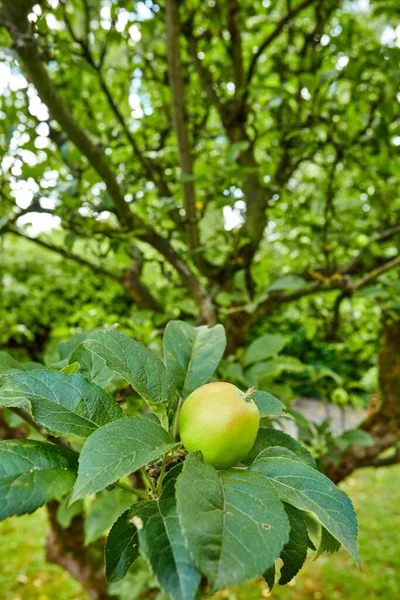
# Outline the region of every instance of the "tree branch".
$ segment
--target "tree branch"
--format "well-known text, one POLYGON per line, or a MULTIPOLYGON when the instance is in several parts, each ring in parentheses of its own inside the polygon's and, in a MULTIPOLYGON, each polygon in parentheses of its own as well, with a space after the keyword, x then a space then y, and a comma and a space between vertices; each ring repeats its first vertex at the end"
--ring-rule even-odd
POLYGON ((367 285, 375 279, 380 275, 392 269, 398 265, 400 265, 400 256, 398 256, 390 260, 383 264, 379 267, 371 271, 364 277, 355 283, 352 287, 352 291, 354 292, 358 290, 367 285))
POLYGON ((18 230, 10 227, 6 229, 6 231, 20 237, 44 248, 53 252, 55 252, 61 255, 68 260, 72 260, 90 269, 94 272, 112 279, 120 283, 122 282, 117 274, 108 270, 85 259, 80 256, 70 252, 61 247, 54 245, 39 238, 34 238, 24 234, 18 230))
POLYGON ((325 473, 336 483, 342 480, 358 468, 369 466, 382 466, 386 464, 395 464, 399 456, 399 448, 396 449, 394 456, 386 458, 379 457, 382 453, 390 448, 397 446, 400 440, 400 406, 399 383, 400 361, 400 320, 388 320, 384 326, 384 342, 379 357, 379 383, 381 404, 378 410, 368 416, 366 420, 361 423, 360 428, 370 434, 374 441, 373 445, 365 447, 352 446, 342 453, 340 464, 333 463, 327 459, 324 461, 325 473))
POLYGON ((234 74, 234 79, 236 94, 240 91, 244 83, 244 71, 242 49, 242 43, 240 27, 240 8, 238 0, 228 0, 228 30, 230 34, 230 52, 232 59, 234 74))
POLYGON ((173 248, 168 241, 148 226, 138 217, 131 212, 129 206, 125 201, 123 192, 117 181, 116 175, 100 149, 78 124, 63 102, 49 76, 45 67, 42 63, 40 53, 29 22, 27 16, 31 4, 30 0, 23 6, 18 3, 18 10, 13 0, 4 0, 0 13, 0 22, 5 25, 11 35, 28 77, 35 86, 42 100, 47 106, 52 116, 59 124, 71 140, 88 160, 94 169, 106 184, 109 193, 114 203, 114 208, 121 225, 128 230, 138 228, 137 237, 153 245, 175 267, 184 283, 193 294, 195 299, 199 306, 202 319, 210 323, 215 321, 215 310, 205 289, 190 268, 173 248))
POLYGON ((318 281, 314 281, 307 287, 289 292, 281 291, 272 291, 264 301, 259 304, 256 310, 253 314, 254 318, 260 317, 284 303, 303 298, 303 297, 317 293, 341 290, 347 295, 352 295, 362 288, 370 283, 380 275, 400 265, 400 255, 388 261, 387 261, 378 268, 371 271, 364 277, 355 282, 347 275, 343 275, 336 273, 330 278, 321 277, 318 281))
POLYGON ((81 257, 62 248, 37 238, 30 237, 13 228, 6 230, 11 233, 27 240, 46 249, 57 253, 64 257, 90 269, 94 272, 112 279, 121 285, 132 299, 141 307, 147 309, 152 310, 156 312, 163 313, 164 309, 160 302, 153 296, 147 287, 140 281, 139 276, 135 268, 125 269, 121 276, 81 257))
POLYGON ((105 80, 101 69, 102 65, 102 58, 97 64, 93 56, 87 40, 80 39, 75 33, 66 12, 64 12, 64 20, 72 38, 81 47, 83 55, 87 62, 92 68, 97 76, 102 90, 107 99, 109 105, 121 126, 134 152, 150 178, 154 182, 162 196, 167 197, 172 195, 165 180, 161 175, 158 166, 154 164, 152 160, 144 156, 139 147, 126 122, 124 117, 114 99, 110 89, 105 80))
POLYGON ((274 30, 266 37, 252 56, 246 78, 246 86, 247 88, 245 94, 246 98, 250 90, 248 89, 255 72, 258 60, 263 53, 270 45, 281 33, 286 25, 303 10, 312 4, 316 0, 302 0, 297 6, 293 7, 291 11, 286 14, 276 25, 274 30))
MULTIPOLYGON (((193 164, 187 122, 187 112, 185 106, 185 95, 180 46, 180 24, 178 4, 177 0, 166 0, 165 13, 166 19, 167 52, 169 83, 171 89, 173 121, 178 144, 179 160, 183 176, 193 177, 193 164)), ((192 179, 183 182, 184 203, 187 223, 186 228, 189 246, 192 252, 197 252, 200 242, 195 204, 195 185, 192 179)))
MULTIPOLYGON (((390 240, 400 234, 400 223, 373 235, 356 256, 348 262, 342 265, 333 264, 328 266, 327 265, 310 267, 306 270, 290 273, 300 277, 307 281, 323 280, 324 278, 328 278, 333 275, 353 275, 362 274, 366 271, 363 262, 364 256, 368 251, 372 244, 385 242, 390 240)), ((383 256, 376 259, 376 268, 387 263, 386 259, 383 256)))
POLYGON ((42 62, 37 42, 33 35, 32 27, 27 19, 27 12, 23 11, 15 12, 13 0, 4 0, 1 11, 2 20, 11 35, 27 76, 36 88, 40 97, 48 108, 52 116, 60 125, 71 140, 83 154, 100 177, 106 184, 109 193, 114 202, 115 210, 122 226, 128 229, 133 227, 133 217, 129 207, 125 201, 123 192, 109 163, 106 159, 101 149, 78 124, 63 102, 48 74, 47 70, 42 62))

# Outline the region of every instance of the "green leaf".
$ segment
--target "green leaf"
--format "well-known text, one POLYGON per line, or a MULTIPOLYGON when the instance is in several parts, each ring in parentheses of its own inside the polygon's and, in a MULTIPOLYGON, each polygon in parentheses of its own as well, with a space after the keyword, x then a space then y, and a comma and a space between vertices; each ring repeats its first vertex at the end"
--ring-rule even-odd
POLYGON ((98 493, 88 509, 84 523, 85 546, 99 539, 113 524, 123 512, 130 508, 135 499, 131 493, 122 489, 116 488, 110 491, 106 490, 102 492, 98 493))
POLYGON ((314 559, 315 560, 324 552, 330 553, 334 553, 340 550, 341 545, 329 532, 326 528, 322 526, 321 529, 321 533, 320 544, 314 559))
POLYGON ((302 515, 301 511, 288 504, 284 504, 289 519, 290 527, 289 541, 284 547, 280 557, 284 563, 281 569, 279 584, 284 585, 291 581, 299 571, 303 565, 307 555, 308 543, 309 539, 306 524, 302 515))
POLYGON ((125 577, 130 567, 137 558, 139 554, 138 537, 138 530, 130 521, 130 510, 126 510, 114 524, 107 538, 105 548, 105 573, 107 581, 110 583, 119 581, 125 577))
POLYGON ((6 352, 2 351, 0 351, 0 373, 3 373, 12 370, 19 370, 21 369, 20 365, 11 355, 6 352))
POLYGON ((7 440, 0 442, 0 521, 12 515, 20 515, 33 512, 48 501, 59 498, 73 486, 76 476, 77 461, 78 455, 68 449, 48 443, 44 443, 32 440, 7 440))
POLYGON ((305 280, 298 276, 290 275, 278 279, 271 284, 267 289, 268 292, 280 290, 295 290, 302 289, 308 285, 305 280))
POLYGON ((77 362, 72 362, 61 369, 61 372, 67 374, 67 375, 71 375, 76 374, 79 370, 79 363, 77 362))
POLYGON ((82 513, 84 509, 83 501, 78 501, 70 505, 69 502, 70 498, 70 494, 68 494, 64 497, 63 497, 58 506, 56 516, 57 521, 64 529, 68 528, 71 524, 74 517, 82 513))
POLYGON ((280 458, 264 458, 255 462, 250 469, 263 475, 271 482, 281 500, 301 510, 310 511, 319 521, 349 552, 359 565, 357 545, 357 519, 351 501, 345 493, 334 485, 330 480, 317 470, 304 463, 284 457, 280 458))
POLYGON ((253 341, 247 350, 244 360, 245 366, 256 362, 261 361, 280 352, 290 340, 286 337, 277 335, 265 335, 253 341))
POLYGON ((207 326, 193 327, 182 321, 173 321, 167 324, 164 335, 164 362, 175 383, 178 390, 184 398, 200 386, 208 382, 216 369, 223 355, 226 344, 225 330, 221 324, 209 329, 207 326))
POLYGON ((57 344, 57 350, 59 357, 59 361, 68 361, 68 360, 76 348, 86 339, 90 336, 94 334, 94 330, 80 332, 72 336, 68 339, 57 344))
POLYGON ((263 575, 263 577, 268 585, 269 589, 271 592, 273 588, 275 583, 275 577, 276 573, 275 562, 263 575))
POLYGON ((53 370, 40 370, 36 371, 21 372, 4 376, 0 383, 0 406, 23 406, 31 410, 34 420, 55 432, 75 434, 86 438, 98 428, 108 423, 125 417, 124 412, 109 394, 97 385, 88 382, 81 374, 69 375, 53 370))
POLYGON ((230 166, 234 164, 239 157, 242 152, 246 150, 249 146, 249 142, 244 140, 242 141, 236 142, 230 145, 227 152, 226 159, 226 163, 230 166))
POLYGON ((79 372, 89 381, 98 385, 101 387, 106 387, 115 376, 113 372, 107 368, 104 360, 83 346, 81 345, 74 350, 69 359, 69 363, 73 363, 75 362, 79 363, 79 372))
POLYGON ((267 479, 251 471, 239 469, 218 472, 212 467, 203 463, 199 453, 190 454, 185 461, 182 473, 178 478, 176 487, 177 491, 178 511, 184 535, 187 541, 190 552, 197 566, 207 577, 213 592, 228 585, 239 584, 249 579, 263 575, 279 555, 284 545, 288 541, 289 523, 282 504, 267 479))
POLYGON ((34 362, 26 362, 20 363, 14 359, 11 355, 4 351, 0 351, 0 375, 7 373, 18 371, 37 370, 43 369, 45 368, 42 364, 34 362))
POLYGON ((335 444, 342 450, 346 450, 348 447, 353 446, 368 447, 373 446, 375 442, 372 436, 368 432, 358 429, 351 429, 346 431, 340 436, 334 439, 335 444))
POLYGON ((201 574, 191 559, 187 545, 183 536, 176 507, 175 488, 175 479, 170 479, 165 486, 161 496, 158 500, 137 504, 131 511, 131 515, 142 521, 142 528, 138 524, 140 549, 148 559, 161 585, 168 595, 176 600, 194 600, 201 578, 201 574))
POLYGON ((172 379, 159 358, 136 341, 116 331, 98 331, 83 342, 84 346, 102 358, 105 362, 108 368, 122 376, 139 394, 147 403, 152 410, 156 413, 164 427, 168 428, 168 418, 172 418, 177 405, 178 397, 176 389, 172 379), (168 405, 168 417, 166 407, 164 403, 168 405))
POLYGON ((252 393, 251 397, 257 406, 260 414, 260 418, 269 417, 288 417, 285 405, 278 399, 271 394, 267 392, 261 391, 256 391, 252 393))
POLYGON ((121 478, 135 471, 158 458, 178 445, 161 426, 158 422, 144 416, 142 417, 128 418, 110 423, 98 429, 87 440, 80 454, 78 476, 73 492, 72 501, 82 498, 87 495, 100 491, 121 478))
POLYGON ((311 466, 315 468, 315 460, 305 447, 299 442, 286 433, 276 429, 264 427, 260 427, 256 440, 249 454, 245 460, 245 464, 250 464, 255 461, 260 453, 267 448, 277 446, 281 446, 288 449, 298 456, 302 460, 311 466))

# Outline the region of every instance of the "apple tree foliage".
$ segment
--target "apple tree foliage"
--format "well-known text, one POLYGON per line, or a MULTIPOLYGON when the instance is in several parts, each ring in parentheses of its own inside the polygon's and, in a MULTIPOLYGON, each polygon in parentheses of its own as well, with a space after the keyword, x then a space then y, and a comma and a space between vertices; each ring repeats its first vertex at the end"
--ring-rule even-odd
MULTIPOLYGON (((258 0, 131 2, 124 0, 19 0, 17 12, 13 0, 3 0, 0 10, 0 55, 3 86, 0 97, 1 183, 0 227, 5 239, 6 264, 16 240, 29 239, 16 255, 35 245, 45 250, 40 259, 43 269, 52 252, 60 254, 66 271, 92 272, 111 288, 164 324, 171 318, 198 318, 206 324, 225 323, 230 351, 244 344, 250 326, 256 327, 291 302, 326 297, 319 315, 333 314, 330 335, 338 335, 340 312, 349 311, 363 294, 369 311, 388 291, 396 296, 399 224, 399 168, 396 154, 400 139, 398 88, 400 50, 396 41, 397 9, 392 0, 349 1, 325 0, 258 0), (32 218, 37 227, 26 226, 32 218)), ((81 274, 76 283, 86 298, 86 276, 81 274)), ((23 338, 27 332, 16 330, 15 335, 23 338)))
MULTIPOLYGON (((9 363, 2 357, 3 372, 0 378, 0 405, 31 421, 43 439, 6 440, 0 442, 0 518, 29 513, 55 498, 61 502, 59 519, 68 521, 68 511, 80 510, 83 499, 96 495, 97 504, 93 512, 102 515, 103 527, 109 531, 105 548, 105 572, 109 583, 123 579, 140 554, 144 556, 165 592, 173 599, 194 600, 200 585, 212 593, 227 586, 264 576, 271 588, 276 578, 283 585, 289 582, 303 566, 309 547, 318 553, 336 551, 341 545, 359 562, 357 550, 357 520, 350 498, 317 469, 313 458, 301 443, 271 426, 277 416, 285 415, 285 406, 268 392, 257 391, 253 396, 263 420, 254 447, 246 461, 227 470, 217 470, 204 462, 200 452, 186 453, 180 443, 176 425, 179 408, 192 389, 208 382, 217 368, 225 348, 226 338, 223 326, 193 328, 182 321, 171 321, 166 328, 164 343, 164 361, 144 346, 116 330, 100 330, 70 344, 70 355, 64 367, 49 369, 37 364, 9 363), (122 381, 127 382, 142 400, 142 410, 138 416, 129 416, 124 402, 118 403, 108 389, 117 390, 122 381), (108 381, 96 382, 95 371, 87 368, 98 363, 108 374, 108 381), (309 537, 318 524, 317 549, 309 537), (280 572, 275 572, 275 563, 279 557, 282 561, 280 572)), ((89 541, 103 532, 93 516, 88 521, 86 535, 89 541)))

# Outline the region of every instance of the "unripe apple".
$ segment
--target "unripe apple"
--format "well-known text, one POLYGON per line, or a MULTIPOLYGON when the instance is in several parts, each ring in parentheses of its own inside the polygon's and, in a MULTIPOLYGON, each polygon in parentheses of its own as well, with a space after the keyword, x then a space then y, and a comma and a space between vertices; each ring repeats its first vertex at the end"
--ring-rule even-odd
POLYGON ((225 469, 239 463, 247 456, 255 441, 259 426, 260 416, 257 406, 250 397, 250 393, 245 394, 234 385, 224 382, 217 382, 203 385, 190 394, 184 403, 179 416, 179 430, 182 443, 187 451, 202 451, 205 462, 219 469, 225 469))

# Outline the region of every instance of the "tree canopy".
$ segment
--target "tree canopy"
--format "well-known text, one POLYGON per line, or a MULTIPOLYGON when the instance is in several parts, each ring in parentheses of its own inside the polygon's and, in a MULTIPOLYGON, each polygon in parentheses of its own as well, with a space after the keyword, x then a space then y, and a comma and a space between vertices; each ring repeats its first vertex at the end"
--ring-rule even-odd
POLYGON ((57 252, 79 269, 83 265, 115 285, 141 307, 162 315, 178 309, 182 316, 198 314, 200 322, 225 321, 231 350, 243 343, 248 326, 287 302, 327 291, 337 313, 342 300, 368 288, 388 272, 385 281, 395 281, 400 258, 396 245, 399 233, 399 171, 400 115, 398 93, 400 52, 394 28, 398 11, 392 2, 323 1, 279 2, 201 2, 170 0, 164 3, 86 0, 40 2, 3 0, 0 13, 4 88, 1 98, 1 143, 3 147, 1 191, 1 229, 8 238, 27 237, 32 243, 57 252), (26 225, 31 217, 57 225, 57 235, 35 232, 26 225))

